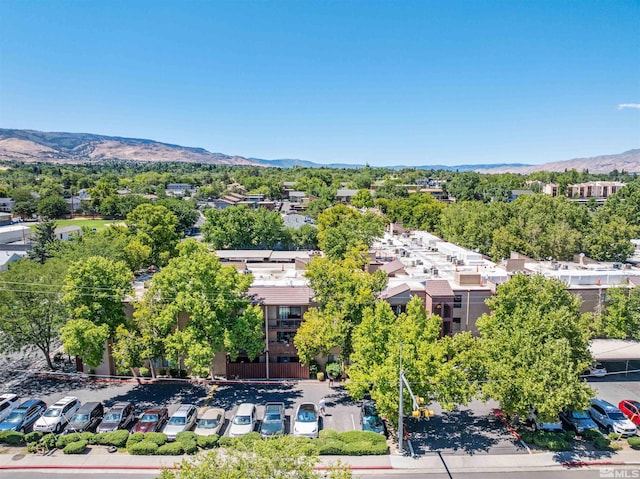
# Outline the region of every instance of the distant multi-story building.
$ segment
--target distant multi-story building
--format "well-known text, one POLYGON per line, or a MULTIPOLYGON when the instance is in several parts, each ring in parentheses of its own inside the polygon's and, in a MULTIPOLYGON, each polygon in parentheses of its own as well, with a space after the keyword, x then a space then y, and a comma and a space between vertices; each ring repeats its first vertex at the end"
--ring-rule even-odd
MULTIPOLYGON (((566 185, 566 196, 574 201, 585 202, 590 199, 594 199, 601 204, 610 196, 614 194, 626 185, 625 183, 614 181, 594 181, 582 183, 566 185)), ((560 196, 560 188, 558 184, 552 183, 542 186, 542 192, 554 197, 560 196)))

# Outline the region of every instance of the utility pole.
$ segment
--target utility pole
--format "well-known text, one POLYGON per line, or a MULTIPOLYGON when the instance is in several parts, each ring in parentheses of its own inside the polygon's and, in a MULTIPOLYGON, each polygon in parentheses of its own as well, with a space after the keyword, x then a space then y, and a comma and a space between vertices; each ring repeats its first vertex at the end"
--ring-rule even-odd
POLYGON ((402 343, 400 343, 400 348, 399 371, 399 409, 398 432, 398 451, 401 455, 403 452, 403 413, 403 383, 402 376, 403 378, 402 361, 402 343))

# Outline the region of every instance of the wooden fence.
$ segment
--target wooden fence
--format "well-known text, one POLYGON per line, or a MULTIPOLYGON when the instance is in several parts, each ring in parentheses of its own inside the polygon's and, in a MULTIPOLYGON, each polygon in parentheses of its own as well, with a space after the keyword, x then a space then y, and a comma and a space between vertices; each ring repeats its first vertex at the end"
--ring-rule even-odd
MULTIPOLYGON (((237 377, 241 379, 267 379, 266 363, 227 363, 227 378, 231 379, 237 377)), ((269 363, 269 379, 309 379, 309 368, 299 363, 269 363)))

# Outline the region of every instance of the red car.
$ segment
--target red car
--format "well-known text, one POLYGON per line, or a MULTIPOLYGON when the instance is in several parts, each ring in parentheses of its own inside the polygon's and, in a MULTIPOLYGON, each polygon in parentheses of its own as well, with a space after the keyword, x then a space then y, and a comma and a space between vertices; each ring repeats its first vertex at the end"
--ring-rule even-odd
POLYGON ((137 422, 132 431, 134 433, 139 432, 143 433, 150 432, 161 432, 168 419, 168 408, 160 407, 158 408, 153 408, 146 411, 137 422))
POLYGON ((622 413, 628 417, 630 421, 636 425, 640 425, 640 402, 635 400, 622 400, 618 405, 618 407, 622 413))

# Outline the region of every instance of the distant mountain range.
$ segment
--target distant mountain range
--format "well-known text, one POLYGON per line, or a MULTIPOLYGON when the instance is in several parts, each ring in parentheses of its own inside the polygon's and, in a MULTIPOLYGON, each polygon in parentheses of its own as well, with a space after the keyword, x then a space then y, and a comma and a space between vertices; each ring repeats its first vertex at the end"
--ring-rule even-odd
MULTIPOLYGON (((361 168, 365 165, 340 163, 322 164, 296 159, 283 159, 269 160, 210 152, 202 148, 187 147, 144 139, 116 137, 84 133, 62 133, 15 129, 0 129, 0 161, 47 162, 78 164, 82 163, 114 161, 165 162, 183 162, 226 165, 236 165, 292 168, 296 166, 314 168, 326 167, 333 168, 361 168)), ((619 154, 602 156, 535 165, 528 165, 519 163, 505 164, 483 164, 450 166, 444 165, 433 165, 411 166, 392 165, 387 167, 395 169, 409 168, 462 171, 477 171, 491 173, 511 172, 518 173, 527 173, 544 170, 551 171, 562 171, 574 168, 579 171, 586 169, 594 173, 606 173, 615 169, 630 172, 640 172, 640 149, 635 149, 619 154)))

